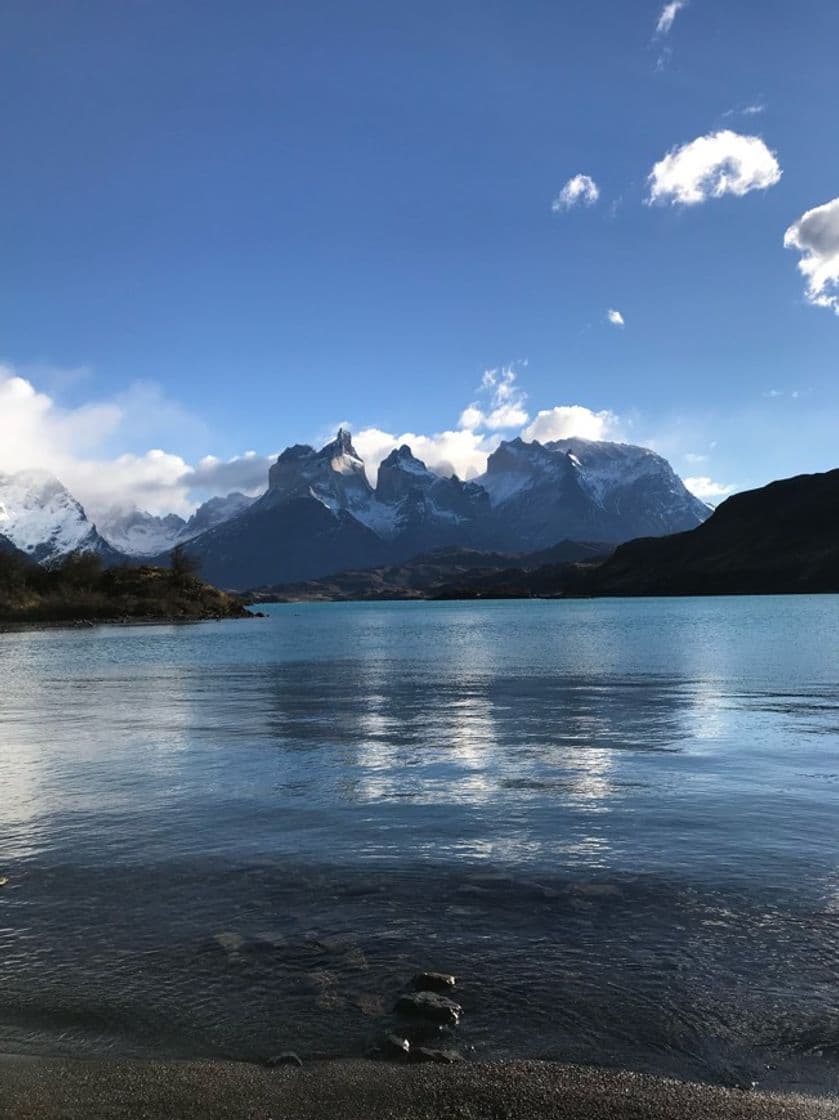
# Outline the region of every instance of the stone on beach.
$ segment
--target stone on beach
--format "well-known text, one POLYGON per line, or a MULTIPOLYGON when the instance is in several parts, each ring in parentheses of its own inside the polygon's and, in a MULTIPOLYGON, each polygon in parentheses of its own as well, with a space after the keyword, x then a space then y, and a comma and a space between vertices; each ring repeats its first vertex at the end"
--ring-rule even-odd
POLYGON ((420 1017, 455 1027, 459 1022, 462 1012, 462 1007, 451 999, 433 992, 422 991, 402 996, 397 1001, 395 1010, 400 1014, 420 1017))

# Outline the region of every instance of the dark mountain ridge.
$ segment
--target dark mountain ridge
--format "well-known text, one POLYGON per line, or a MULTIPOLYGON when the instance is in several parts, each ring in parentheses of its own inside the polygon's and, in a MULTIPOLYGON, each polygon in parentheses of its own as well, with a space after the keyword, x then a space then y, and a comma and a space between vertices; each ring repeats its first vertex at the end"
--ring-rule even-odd
POLYGON ((611 558, 595 570, 583 574, 580 591, 600 595, 643 595, 760 594, 839 591, 839 469, 824 473, 798 476, 773 482, 762 488, 737 494, 721 504, 707 521, 692 531, 657 539, 636 539, 617 548, 611 558))
POLYGON ((435 598, 456 583, 468 588, 484 580, 491 582, 500 578, 500 573, 513 569, 527 571, 548 563, 565 563, 602 558, 611 551, 610 546, 584 542, 564 541, 550 549, 523 556, 451 547, 416 556, 400 564, 344 571, 315 580, 294 582, 253 589, 244 595, 247 602, 328 601, 364 601, 435 598))

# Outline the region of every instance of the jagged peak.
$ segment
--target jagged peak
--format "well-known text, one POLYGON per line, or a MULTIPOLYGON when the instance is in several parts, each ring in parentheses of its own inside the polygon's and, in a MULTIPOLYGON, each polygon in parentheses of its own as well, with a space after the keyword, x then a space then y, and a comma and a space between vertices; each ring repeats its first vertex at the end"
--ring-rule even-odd
POLYGON ((525 467, 534 462, 557 462, 557 456, 547 447, 537 441, 527 442, 520 437, 516 437, 512 440, 502 441, 489 457, 487 461, 487 474, 503 470, 520 463, 525 467))
POLYGON ((311 457, 316 454, 315 448, 310 445, 304 444, 295 444, 285 449, 278 457, 277 462, 286 462, 303 460, 311 457))
POLYGON ((394 468, 411 471, 412 473, 433 474, 424 462, 414 455, 409 445, 403 444, 398 448, 393 449, 381 463, 379 467, 394 468))
POLYGON ((320 450, 319 455, 323 457, 334 458, 340 456, 348 456, 361 462, 361 460, 352 443, 352 435, 348 430, 340 427, 334 439, 328 443, 320 450))

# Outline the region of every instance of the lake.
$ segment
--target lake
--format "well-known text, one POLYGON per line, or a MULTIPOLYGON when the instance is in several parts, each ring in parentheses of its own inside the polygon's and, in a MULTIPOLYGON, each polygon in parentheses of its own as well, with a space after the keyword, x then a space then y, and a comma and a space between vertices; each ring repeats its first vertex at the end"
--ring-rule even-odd
POLYGON ((418 968, 455 971, 465 1013, 456 1044, 474 1058, 523 1056, 630 1067, 719 1082, 826 1091, 839 1087, 839 596, 600 601, 275 605, 264 619, 188 626, 43 630, 0 634, 0 876, 0 1051, 29 1054, 203 1056, 258 1060, 288 1048, 308 1057, 357 1056, 391 1027, 393 1002, 418 968))

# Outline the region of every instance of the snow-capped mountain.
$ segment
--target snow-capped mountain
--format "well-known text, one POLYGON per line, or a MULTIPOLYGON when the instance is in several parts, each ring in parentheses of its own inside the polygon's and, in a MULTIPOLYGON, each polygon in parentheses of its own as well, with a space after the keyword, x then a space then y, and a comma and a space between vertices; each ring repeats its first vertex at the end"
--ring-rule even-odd
POLYGON ((688 491, 666 460, 651 450, 633 445, 568 438, 543 445, 516 439, 501 444, 488 460, 486 473, 476 481, 489 492, 497 528, 496 547, 513 544, 528 551, 546 547, 561 538, 619 543, 635 537, 667 534, 697 527, 711 511, 688 491))
POLYGON ((298 444, 283 452, 269 471, 269 490, 243 513, 194 538, 190 546, 210 581, 237 588, 321 577, 337 570, 396 562, 445 545, 490 548, 510 552, 530 552, 566 539, 619 543, 639 535, 659 535, 696 527, 711 511, 689 493, 664 459, 649 450, 632 446, 574 440, 548 445, 514 440, 502 443, 489 458, 486 473, 472 483, 436 475, 404 445, 383 460, 374 490, 348 432, 342 431, 321 450, 298 444))
POLYGON ((207 530, 236 517, 250 507, 255 499, 240 492, 232 492, 224 496, 213 497, 199 506, 187 521, 181 539, 188 540, 207 530))
POLYGON ((135 507, 126 509, 115 507, 98 515, 97 522, 102 534, 111 545, 126 556, 139 557, 155 555, 173 547, 177 543, 186 527, 186 521, 175 513, 161 518, 135 507))
POLYGON ((706 520, 712 510, 685 487, 666 459, 646 447, 572 438, 553 442, 545 445, 552 450, 566 454, 578 469, 582 485, 605 512, 611 514, 622 529, 631 525, 633 536, 656 536, 694 528, 706 520))
POLYGON ((252 504, 253 499, 234 491, 225 497, 215 497, 201 504, 187 521, 176 514, 156 516, 135 507, 126 508, 114 507, 97 517, 97 525, 102 535, 113 547, 126 556, 137 557, 155 556, 188 541, 211 528, 238 515, 252 504))
POLYGON ((74 551, 95 551, 106 553, 110 551, 81 505, 56 477, 45 471, 28 470, 10 474, 0 474, 0 533, 18 549, 39 562, 47 562, 74 551))

